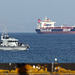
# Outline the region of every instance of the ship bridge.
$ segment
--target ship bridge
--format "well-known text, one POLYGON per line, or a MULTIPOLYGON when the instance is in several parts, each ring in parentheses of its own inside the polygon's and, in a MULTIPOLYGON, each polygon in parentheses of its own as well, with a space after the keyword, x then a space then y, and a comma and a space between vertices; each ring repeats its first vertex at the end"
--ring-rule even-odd
POLYGON ((38 23, 38 28, 44 27, 42 28, 50 27, 54 27, 54 24, 57 22, 54 22, 45 16, 45 18, 42 22, 39 18, 38 23))

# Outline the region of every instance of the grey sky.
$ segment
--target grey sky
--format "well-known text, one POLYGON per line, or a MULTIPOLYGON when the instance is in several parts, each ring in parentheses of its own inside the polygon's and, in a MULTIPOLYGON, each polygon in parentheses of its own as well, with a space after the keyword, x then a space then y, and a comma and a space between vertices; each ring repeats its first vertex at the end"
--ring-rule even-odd
POLYGON ((0 0, 0 33, 3 29, 5 25, 7 27, 7 31, 10 32, 35 32, 35 28, 37 27, 37 20, 39 17, 42 21, 43 20, 45 16, 46 16, 52 20, 56 22, 56 24, 54 25, 60 26, 62 24, 67 23, 69 25, 73 25, 71 26, 75 25, 75 0, 0 0))

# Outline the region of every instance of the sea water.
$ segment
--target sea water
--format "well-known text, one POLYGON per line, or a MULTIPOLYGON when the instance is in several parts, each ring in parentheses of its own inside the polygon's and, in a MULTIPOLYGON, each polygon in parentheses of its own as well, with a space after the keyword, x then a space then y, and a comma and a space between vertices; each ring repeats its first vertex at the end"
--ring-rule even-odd
POLYGON ((9 33, 10 37, 13 37, 19 39, 19 41, 25 44, 29 44, 30 48, 28 50, 24 51, 2 51, 1 49, 0 54, 0 63, 56 63, 54 62, 61 63, 75 63, 75 34, 45 34, 29 33, 9 33), (57 61, 54 60, 56 57, 57 61))

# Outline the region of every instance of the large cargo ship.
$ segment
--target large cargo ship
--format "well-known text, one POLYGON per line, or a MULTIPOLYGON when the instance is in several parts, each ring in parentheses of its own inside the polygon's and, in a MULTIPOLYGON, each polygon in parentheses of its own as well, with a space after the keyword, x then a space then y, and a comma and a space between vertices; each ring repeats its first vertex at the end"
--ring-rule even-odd
POLYGON ((36 29, 35 29, 37 33, 41 34, 52 33, 70 33, 71 35, 71 33, 75 34, 75 26, 69 26, 66 24, 64 24, 60 26, 57 26, 53 25, 57 22, 54 22, 45 16, 45 18, 42 22, 39 18, 38 20, 38 24, 36 25, 38 25, 36 29))

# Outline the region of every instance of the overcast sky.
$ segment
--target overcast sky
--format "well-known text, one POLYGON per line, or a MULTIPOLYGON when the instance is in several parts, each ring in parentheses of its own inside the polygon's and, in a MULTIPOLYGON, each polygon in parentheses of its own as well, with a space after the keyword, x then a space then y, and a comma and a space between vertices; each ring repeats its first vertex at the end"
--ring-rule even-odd
POLYGON ((7 31, 10 32, 35 32, 35 28, 37 27, 37 21, 39 17, 42 21, 43 20, 45 16, 46 16, 51 19, 51 20, 56 22, 56 24, 54 25, 60 26, 60 25, 65 23, 72 26, 75 25, 75 0, 0 0, 0 33, 3 29, 5 25, 7 27, 7 31))

